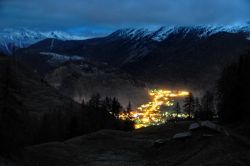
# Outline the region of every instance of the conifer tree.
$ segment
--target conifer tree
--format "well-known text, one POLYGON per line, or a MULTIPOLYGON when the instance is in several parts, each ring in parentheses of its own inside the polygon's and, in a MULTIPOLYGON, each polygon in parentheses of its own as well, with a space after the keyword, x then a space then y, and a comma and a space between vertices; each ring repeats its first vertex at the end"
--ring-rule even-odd
POLYGON ((177 115, 178 118, 178 114, 179 115, 181 110, 179 102, 177 102, 175 106, 175 111, 177 115))
POLYGON ((184 107, 184 111, 188 114, 189 118, 191 118, 193 113, 194 113, 195 105, 194 98, 192 93, 191 93, 185 98, 184 102, 184 106, 182 107, 184 107))

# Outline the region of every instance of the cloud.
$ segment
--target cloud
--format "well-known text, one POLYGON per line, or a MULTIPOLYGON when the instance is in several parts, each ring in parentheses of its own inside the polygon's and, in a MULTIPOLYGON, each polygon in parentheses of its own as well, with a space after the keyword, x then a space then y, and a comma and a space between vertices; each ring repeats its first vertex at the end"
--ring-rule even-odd
POLYGON ((130 26, 172 25, 212 24, 227 24, 247 21, 250 17, 250 4, 249 0, 156 0, 80 0, 21 0, 0 0, 0 19, 2 20, 0 23, 0 27, 21 26, 30 26, 44 28, 66 28, 83 26, 93 28, 100 28, 104 27, 109 28, 118 28, 130 26))

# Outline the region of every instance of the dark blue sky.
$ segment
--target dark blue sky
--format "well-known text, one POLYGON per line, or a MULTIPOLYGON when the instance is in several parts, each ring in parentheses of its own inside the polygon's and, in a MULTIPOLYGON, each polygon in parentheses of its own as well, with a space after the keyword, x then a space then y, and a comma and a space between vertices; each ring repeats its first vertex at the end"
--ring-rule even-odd
POLYGON ((24 27, 33 28, 41 30, 64 30, 74 32, 83 32, 87 34, 96 33, 106 33, 119 28, 132 27, 151 27, 165 25, 180 25, 229 24, 250 21, 250 0, 0 0, 0 29, 5 28, 24 27))

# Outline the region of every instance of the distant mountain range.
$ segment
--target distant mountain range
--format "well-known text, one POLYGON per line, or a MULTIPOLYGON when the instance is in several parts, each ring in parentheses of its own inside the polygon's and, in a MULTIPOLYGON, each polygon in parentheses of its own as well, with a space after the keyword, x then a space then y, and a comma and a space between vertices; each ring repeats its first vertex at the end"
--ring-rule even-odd
MULTIPOLYGON (((111 36, 116 37, 127 39, 128 37, 132 40, 150 39, 154 41, 161 42, 166 39, 173 34, 177 34, 181 32, 181 31, 187 34, 191 31, 196 30, 196 35, 200 37, 200 38, 207 37, 220 32, 239 33, 239 32, 248 34, 248 38, 250 39, 250 22, 245 24, 239 24, 224 26, 202 26, 184 27, 178 26, 162 27, 158 29, 154 30, 150 30, 145 28, 135 29, 137 28, 128 28, 119 30, 111 34, 111 36)), ((51 38, 61 40, 84 40, 88 38, 84 36, 74 35, 61 31, 51 31, 45 32, 37 31, 25 28, 6 28, 0 31, 0 51, 10 54, 12 51, 13 47, 20 48, 24 48, 36 43, 45 39, 51 38)))
POLYGON ((64 41, 55 39, 46 39, 23 49, 17 51, 18 58, 22 61, 30 65, 40 73, 45 74, 63 63, 55 63, 56 59, 54 55, 59 55, 68 61, 76 58, 81 58, 87 60, 107 63, 112 66, 119 68, 129 73, 139 79, 149 83, 164 85, 184 87, 194 86, 195 88, 202 89, 210 85, 216 80, 223 67, 236 59, 250 49, 250 24, 240 24, 242 25, 224 26, 207 26, 179 27, 162 27, 156 30, 140 29, 121 29, 105 37, 82 40, 68 40, 64 41), (52 59, 54 62, 51 64, 52 59))
POLYGON ((24 48, 30 46, 30 45, 42 40, 49 38, 52 38, 62 40, 82 40, 87 38, 85 37, 84 37, 73 35, 60 31, 54 31, 44 32, 36 31, 24 28, 15 28, 17 29, 5 28, 7 29, 0 30, 0 51, 5 53, 7 54, 11 54, 13 50, 13 49, 24 48))

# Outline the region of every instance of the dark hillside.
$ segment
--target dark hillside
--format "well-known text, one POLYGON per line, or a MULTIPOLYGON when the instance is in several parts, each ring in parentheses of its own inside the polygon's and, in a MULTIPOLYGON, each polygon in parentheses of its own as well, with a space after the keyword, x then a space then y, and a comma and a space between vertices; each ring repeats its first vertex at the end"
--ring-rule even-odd
POLYGON ((7 57, 0 57, 0 130, 0 147, 1 151, 9 151, 16 150, 26 145, 41 143, 51 141, 58 141, 62 140, 86 133, 95 131, 101 129, 122 129, 126 128, 126 124, 118 120, 102 107, 90 106, 81 105, 66 97, 61 95, 58 91, 45 82, 45 80, 29 69, 16 61, 7 57))

